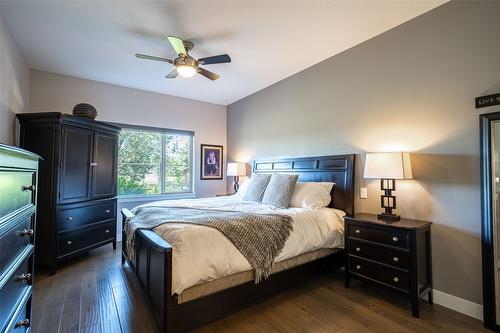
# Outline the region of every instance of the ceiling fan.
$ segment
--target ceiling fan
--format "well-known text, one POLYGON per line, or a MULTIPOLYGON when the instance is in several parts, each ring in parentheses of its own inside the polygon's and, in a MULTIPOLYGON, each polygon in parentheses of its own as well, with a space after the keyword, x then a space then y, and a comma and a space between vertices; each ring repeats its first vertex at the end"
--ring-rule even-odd
POLYGON ((178 57, 173 60, 165 58, 159 57, 136 53, 135 56, 138 58, 166 62, 172 64, 177 68, 164 77, 169 78, 175 78, 179 75, 186 78, 192 77, 197 73, 202 75, 213 81, 218 79, 220 76, 199 66, 202 65, 225 63, 232 62, 228 54, 224 54, 220 55, 202 58, 196 60, 187 53, 192 50, 194 46, 193 42, 185 41, 175 36, 168 36, 168 40, 178 55, 178 57))

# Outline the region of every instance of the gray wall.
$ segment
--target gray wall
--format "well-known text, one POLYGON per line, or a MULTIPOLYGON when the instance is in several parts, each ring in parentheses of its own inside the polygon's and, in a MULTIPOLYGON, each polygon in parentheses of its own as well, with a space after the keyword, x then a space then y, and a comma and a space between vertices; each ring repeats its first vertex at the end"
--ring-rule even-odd
POLYGON ((433 262, 435 289, 481 304, 481 275, 478 120, 478 111, 473 108, 474 97, 500 91, 500 43, 498 43, 500 2, 492 2, 451 2, 241 100, 228 107, 228 125, 229 161, 249 161, 255 158, 351 153, 358 153, 356 187, 356 211, 379 212, 379 182, 362 179, 364 152, 400 150, 413 152, 412 158, 415 180, 398 182, 398 214, 433 221, 433 262), (367 185, 369 196, 366 200, 359 199, 359 187, 367 185))
POLYGON ((15 113, 28 111, 29 93, 30 69, 27 65, 23 56, 7 28, 1 16, 0 17, 0 143, 14 144, 15 120, 15 113))

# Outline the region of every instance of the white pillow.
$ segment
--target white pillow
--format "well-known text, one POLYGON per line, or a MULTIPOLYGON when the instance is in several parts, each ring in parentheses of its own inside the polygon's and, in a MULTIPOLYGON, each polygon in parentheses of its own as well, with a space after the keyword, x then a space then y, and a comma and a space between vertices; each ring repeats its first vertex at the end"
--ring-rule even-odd
POLYGON ((331 196, 330 194, 333 187, 335 183, 329 182, 297 182, 294 190, 290 204, 290 207, 296 207, 316 209, 322 208, 328 206, 331 200, 331 196))
POLYGON ((235 193, 233 197, 236 200, 242 201, 242 199, 244 196, 247 190, 249 182, 249 179, 246 179, 242 184, 241 182, 238 190, 239 191, 235 193))

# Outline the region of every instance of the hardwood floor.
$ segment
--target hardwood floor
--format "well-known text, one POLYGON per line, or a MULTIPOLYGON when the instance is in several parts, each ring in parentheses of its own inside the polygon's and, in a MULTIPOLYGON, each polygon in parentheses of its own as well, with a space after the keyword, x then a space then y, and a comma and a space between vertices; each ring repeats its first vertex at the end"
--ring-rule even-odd
MULTIPOLYGON (((197 329, 198 333, 233 332, 341 332, 487 332, 479 321, 437 305, 431 306, 422 301, 421 319, 412 318, 408 301, 372 287, 365 287, 353 281, 353 287, 347 290, 343 286, 343 272, 339 271, 330 275, 321 277, 295 289, 279 294, 261 303, 197 329)), ((37 272, 34 291, 33 326, 32 333, 81 332, 157 332, 142 294, 129 268, 120 264, 120 251, 107 246, 91 252, 91 255, 76 259, 62 266, 55 276, 49 276, 47 272, 37 272)))

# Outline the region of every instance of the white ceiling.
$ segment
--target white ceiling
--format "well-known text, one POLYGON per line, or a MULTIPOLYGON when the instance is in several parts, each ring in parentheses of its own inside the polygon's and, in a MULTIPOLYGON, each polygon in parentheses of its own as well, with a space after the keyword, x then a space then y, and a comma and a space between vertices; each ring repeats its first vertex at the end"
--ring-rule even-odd
POLYGON ((225 105, 238 100, 321 61, 369 39, 442 4, 446 0, 334 1, 176 1, 13 1, 0 0, 2 16, 31 68, 119 85, 225 105), (179 78, 172 80, 163 77, 172 70, 171 64, 137 59, 133 56, 136 52, 171 58, 176 56, 166 38, 168 34, 195 41, 195 48, 190 54, 196 58, 227 53, 233 58, 230 64, 207 65, 206 68, 221 75, 219 80, 212 82, 199 75, 190 79, 179 78))

